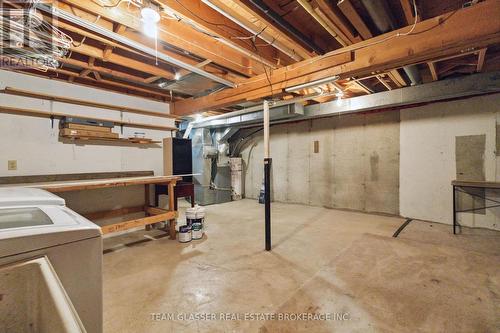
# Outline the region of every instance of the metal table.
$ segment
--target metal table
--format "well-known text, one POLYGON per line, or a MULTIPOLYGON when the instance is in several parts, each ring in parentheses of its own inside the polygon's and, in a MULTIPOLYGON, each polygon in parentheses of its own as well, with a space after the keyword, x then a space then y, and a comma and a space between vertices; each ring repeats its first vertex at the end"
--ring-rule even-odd
POLYGON ((453 234, 457 234, 456 229, 461 226, 457 221, 457 213, 466 212, 472 212, 483 209, 500 207, 500 201, 494 200, 490 198, 487 198, 486 189, 500 189, 500 182, 474 181, 463 181, 455 180, 451 182, 453 189, 453 234), (466 209, 462 210, 457 210, 456 203, 456 193, 459 192, 465 193, 471 196, 480 198, 493 203, 492 205, 484 205, 483 207, 466 209), (461 190, 461 188, 480 188, 485 189, 483 196, 477 194, 471 193, 461 190))

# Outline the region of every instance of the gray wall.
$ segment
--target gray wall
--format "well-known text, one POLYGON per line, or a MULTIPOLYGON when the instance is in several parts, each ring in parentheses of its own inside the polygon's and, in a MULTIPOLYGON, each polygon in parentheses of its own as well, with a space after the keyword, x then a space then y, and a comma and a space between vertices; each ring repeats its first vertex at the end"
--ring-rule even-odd
MULTIPOLYGON (((452 193, 451 180, 458 179, 500 181, 500 129, 500 93, 459 100, 436 103, 394 111, 365 114, 354 114, 273 126, 271 130, 271 154, 273 158, 273 196, 276 201, 395 214, 411 218, 452 224, 452 193), (314 153, 313 146, 315 140, 319 141, 319 153, 314 153)), ((262 180, 263 146, 261 133, 250 141, 241 153, 245 163, 245 193, 247 198, 257 198, 262 180)), ((471 213, 460 213, 457 218, 462 225, 500 230, 500 207, 471 213)), ((476 207, 493 202, 473 200, 469 197, 458 197, 460 203, 476 207)), ((487 195, 494 200, 500 201, 500 191, 486 191, 487 195)))
MULTIPOLYGON (((273 126, 271 130, 271 154, 273 158, 273 197, 275 201, 297 203, 335 208, 343 208, 371 212, 379 212, 399 215, 399 112, 384 112, 360 115, 350 115, 312 120, 273 126), (319 153, 314 153, 314 141, 319 141, 319 153)), ((247 198, 258 198, 262 180, 262 163, 263 149, 262 134, 249 142, 241 153, 245 164, 245 193, 247 198)))

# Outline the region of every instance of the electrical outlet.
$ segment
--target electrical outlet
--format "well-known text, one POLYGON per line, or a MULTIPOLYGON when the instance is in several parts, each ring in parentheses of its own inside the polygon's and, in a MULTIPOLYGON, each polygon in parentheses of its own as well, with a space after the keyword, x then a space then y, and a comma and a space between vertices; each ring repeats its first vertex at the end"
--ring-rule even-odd
POLYGON ((10 171, 17 170, 17 160, 9 160, 8 163, 8 170, 10 171))

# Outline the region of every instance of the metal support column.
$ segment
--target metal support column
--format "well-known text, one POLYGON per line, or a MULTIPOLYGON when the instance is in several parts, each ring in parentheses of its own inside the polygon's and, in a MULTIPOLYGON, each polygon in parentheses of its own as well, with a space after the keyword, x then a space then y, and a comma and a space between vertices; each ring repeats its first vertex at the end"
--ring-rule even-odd
POLYGON ((265 198, 265 247, 266 251, 271 251, 271 178, 271 173, 272 159, 267 157, 264 161, 264 176, 265 198))
POLYGON ((264 180, 265 202, 265 247, 266 251, 271 251, 271 172, 272 160, 270 157, 270 145, 269 141, 270 131, 270 124, 269 105, 268 101, 264 101, 263 105, 264 131, 264 180))
POLYGON ((456 187, 457 186, 453 185, 453 234, 456 234, 456 227, 457 223, 456 214, 456 187))

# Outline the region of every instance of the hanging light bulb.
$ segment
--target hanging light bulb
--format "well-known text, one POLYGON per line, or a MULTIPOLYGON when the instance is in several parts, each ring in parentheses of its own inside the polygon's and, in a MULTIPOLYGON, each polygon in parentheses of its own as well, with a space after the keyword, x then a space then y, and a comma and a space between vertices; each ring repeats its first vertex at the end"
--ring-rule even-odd
POLYGON ((160 20, 161 19, 160 15, 158 11, 150 7, 145 7, 141 9, 141 14, 142 20, 144 24, 143 28, 144 32, 148 37, 156 39, 158 30, 157 24, 160 20))
POLYGON ((143 30, 146 36, 157 39, 157 35, 158 29, 156 23, 148 23, 144 22, 143 30))
POLYGON ((143 20, 146 24, 150 23, 155 24, 159 22, 160 20, 160 14, 155 10, 149 7, 145 7, 141 9, 141 16, 143 20))

